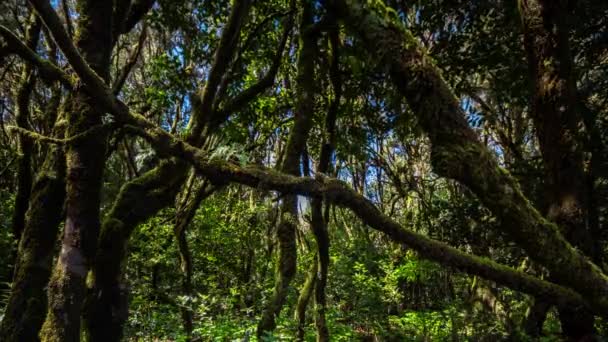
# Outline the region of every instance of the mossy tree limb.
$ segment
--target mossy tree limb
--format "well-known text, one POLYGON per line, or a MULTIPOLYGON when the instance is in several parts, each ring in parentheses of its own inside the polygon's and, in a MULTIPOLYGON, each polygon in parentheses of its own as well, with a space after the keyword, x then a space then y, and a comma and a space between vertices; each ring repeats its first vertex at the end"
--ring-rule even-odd
POLYGON ((274 190, 286 194, 298 194, 304 196, 322 198, 331 203, 351 209, 361 220, 372 228, 384 233, 394 241, 405 244, 419 252, 422 257, 450 266, 529 294, 563 305, 585 305, 590 307, 599 315, 604 316, 608 315, 608 303, 605 297, 583 299, 580 294, 568 288, 542 280, 484 258, 468 254, 448 245, 404 228, 380 212, 371 202, 339 180, 318 176, 318 179, 297 177, 258 166, 247 166, 243 167, 224 161, 207 159, 204 152, 188 144, 171 137, 168 133, 158 130, 151 132, 134 127, 126 127, 130 132, 144 137, 163 155, 178 156, 192 164, 201 175, 216 183, 234 182, 263 190, 274 190))
POLYGON ((516 180, 500 167, 494 156, 479 140, 476 134, 467 123, 461 106, 432 60, 409 31, 405 29, 393 11, 377 1, 336 0, 329 3, 348 26, 351 32, 363 41, 388 68, 394 83, 418 118, 419 125, 426 131, 432 145, 431 161, 435 172, 441 176, 455 180, 467 186, 480 200, 487 207, 504 222, 509 222, 506 233, 536 261, 549 269, 557 278, 561 284, 575 289, 587 298, 606 298, 608 294, 608 277, 584 255, 575 249, 560 233, 556 225, 542 217, 522 193, 516 180))

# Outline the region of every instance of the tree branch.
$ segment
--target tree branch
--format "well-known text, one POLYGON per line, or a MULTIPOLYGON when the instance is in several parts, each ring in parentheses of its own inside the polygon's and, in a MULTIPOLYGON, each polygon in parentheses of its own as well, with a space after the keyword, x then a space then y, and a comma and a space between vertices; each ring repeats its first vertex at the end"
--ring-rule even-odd
POLYGON ((56 12, 50 5, 48 1, 44 0, 28 0, 36 11, 49 31, 54 40, 74 70, 93 96, 100 94, 104 94, 104 98, 108 96, 105 92, 109 91, 103 80, 88 64, 80 54, 68 34, 65 30, 56 12))
POLYGON ((62 70, 52 63, 42 58, 36 53, 26 46, 26 44, 14 34, 11 30, 0 24, 0 35, 2 35, 7 43, 7 47, 6 48, 9 53, 15 53, 27 62, 29 62, 37 68, 41 77, 46 81, 58 81, 68 89, 72 89, 72 84, 68 75, 62 70))
POLYGON ((208 122, 212 120, 212 107, 216 97, 218 87, 221 81, 222 76, 227 70, 235 52, 240 30, 244 20, 248 13, 251 6, 251 0, 234 0, 233 6, 228 23, 224 27, 220 42, 214 57, 214 61, 205 86, 199 99, 193 100, 193 114, 188 126, 190 139, 200 139, 201 134, 208 122), (207 120, 204 119, 206 114, 207 120))
POLYGON ((234 97, 230 99, 218 110, 214 116, 214 119, 211 123, 212 127, 216 124, 223 122, 231 114, 240 109, 258 95, 264 91, 273 84, 280 65, 287 41, 293 25, 293 17, 289 18, 284 28, 283 33, 277 52, 267 73, 257 82, 234 97))
POLYGON ((130 32, 133 28, 153 6, 156 0, 135 0, 131 5, 130 9, 123 26, 121 33, 126 33, 130 32))
POLYGON ((147 29, 144 24, 137 44, 135 48, 129 57, 126 64, 122 69, 120 75, 116 79, 112 87, 112 93, 117 96, 124 84, 132 69, 135 65, 140 55, 145 41, 147 36, 147 29))

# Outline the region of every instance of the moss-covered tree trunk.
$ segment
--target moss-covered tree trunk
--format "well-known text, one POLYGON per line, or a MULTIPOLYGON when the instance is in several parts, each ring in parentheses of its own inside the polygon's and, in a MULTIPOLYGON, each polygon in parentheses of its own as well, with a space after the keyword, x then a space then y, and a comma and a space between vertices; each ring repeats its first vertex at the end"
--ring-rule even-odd
MULTIPOLYGON (((65 157, 62 146, 50 146, 40 170, 37 175, 32 188, 23 231, 19 244, 10 296, 0 328, 0 340, 9 342, 26 341, 38 341, 38 333, 46 315, 47 300, 46 287, 49 280, 59 225, 63 217, 63 207, 65 195, 65 157)), ((65 127, 65 121, 60 116, 53 130, 53 137, 62 138, 65 127)))
MULTIPOLYGON (((597 260, 597 252, 594 247, 594 239, 588 227, 588 205, 589 191, 583 168, 583 156, 579 142, 583 124, 582 116, 576 111, 577 95, 568 35, 568 18, 566 5, 563 1, 521 0, 519 5, 523 26, 524 38, 533 90, 532 114, 540 147, 543 157, 546 178, 544 204, 547 218, 558 225, 566 239, 592 259, 597 260)), ((590 339, 594 334, 593 315, 582 308, 561 307, 559 309, 563 332, 570 340, 590 339)))
MULTIPOLYGON (((42 341, 79 341, 81 316, 85 292, 85 281, 95 254, 100 225, 99 211, 103 169, 106 144, 105 133, 92 133, 67 145, 66 154, 66 216, 60 253, 48 286, 49 299, 47 316, 40 333, 42 341)), ((77 1, 78 16, 76 34, 76 45, 85 60, 95 72, 107 81, 109 77, 110 57, 113 43, 112 28, 113 3, 88 0, 77 1)), ((85 132, 93 127, 101 125, 103 112, 94 104, 94 99, 86 93, 82 85, 77 85, 69 97, 66 109, 67 126, 66 133, 68 137, 85 132)))
POLYGON ((85 307, 85 322, 87 334, 90 341, 119 341, 122 336, 123 326, 126 321, 128 312, 127 303, 127 289, 122 278, 123 263, 127 253, 126 249, 129 237, 135 227, 171 204, 184 181, 188 169, 183 163, 172 160, 162 162, 157 168, 146 173, 123 186, 114 204, 103 223, 99 239, 97 254, 93 268, 92 286, 88 291, 85 307))
MULTIPOLYGON (((311 1, 303 0, 301 3, 300 36, 297 66, 296 105, 294 116, 294 123, 290 133, 284 155, 279 167, 282 172, 297 176, 301 175, 301 157, 306 145, 307 138, 312 125, 312 118, 314 110, 314 69, 316 53, 316 36, 309 34, 305 34, 306 30, 313 21, 313 6, 311 1)), ((285 302, 290 284, 297 270, 297 259, 296 232, 298 220, 297 196, 289 195, 283 197, 280 210, 280 214, 277 229, 278 253, 278 261, 275 274, 275 284, 273 294, 266 305, 257 328, 258 339, 268 332, 273 331, 276 326, 275 319, 279 314, 285 302)))
POLYGON ((574 289, 590 300, 608 297, 608 277, 591 261, 569 243, 560 233, 556 225, 544 218, 539 213, 522 193, 516 180, 500 167, 494 156, 479 140, 475 132, 469 127, 459 103, 432 60, 409 31, 405 29, 394 12, 378 2, 368 2, 352 0, 336 0, 329 2, 354 34, 363 40, 371 53, 388 67, 394 83, 418 118, 418 122, 428 135, 432 144, 431 161, 435 172, 441 176, 453 179, 467 186, 501 221, 506 223, 506 233, 534 260, 547 268, 559 283, 574 289))

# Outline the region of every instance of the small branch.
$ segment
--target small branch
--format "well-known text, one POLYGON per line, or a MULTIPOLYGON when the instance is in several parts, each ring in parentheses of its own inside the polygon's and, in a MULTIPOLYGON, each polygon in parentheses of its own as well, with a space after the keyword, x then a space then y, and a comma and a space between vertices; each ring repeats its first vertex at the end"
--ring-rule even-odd
POLYGON ((68 0, 62 0, 61 6, 62 8, 63 14, 66 24, 68 34, 71 39, 74 35, 73 32, 74 32, 69 10, 69 5, 67 1, 68 0))
POLYGON ((0 179, 4 174, 8 169, 9 169, 12 164, 17 158, 17 156, 14 156, 6 165, 0 172, 0 179))
POLYGON ((273 84, 280 65, 285 47, 293 26, 293 18, 291 17, 288 21, 284 29, 283 33, 277 52, 267 73, 257 82, 239 94, 232 98, 215 113, 214 117, 215 119, 212 125, 225 121, 228 116, 241 108, 273 84))
POLYGON ((133 28, 153 6, 156 0, 135 0, 132 4, 129 11, 128 15, 122 28, 122 33, 126 33, 130 32, 133 28))

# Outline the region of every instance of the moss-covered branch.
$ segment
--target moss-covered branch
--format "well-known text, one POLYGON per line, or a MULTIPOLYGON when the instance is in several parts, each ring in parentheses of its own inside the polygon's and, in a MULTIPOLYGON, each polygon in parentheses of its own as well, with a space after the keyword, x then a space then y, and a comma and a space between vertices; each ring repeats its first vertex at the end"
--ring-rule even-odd
POLYGON ((57 79, 65 88, 72 89, 72 82, 69 77, 65 72, 49 61, 44 59, 39 56, 14 34, 11 30, 0 24, 0 33, 8 43, 7 47, 7 51, 14 53, 21 57, 24 60, 37 68, 41 77, 46 81, 51 82, 57 79))
POLYGON ((452 92, 433 61, 419 43, 402 24, 395 12, 378 1, 337 0, 329 2, 350 30, 368 46, 368 50, 387 65, 394 83, 418 118, 419 123, 429 136, 432 146, 431 161, 436 173, 464 184, 503 222, 508 222, 506 233, 536 261, 548 268, 560 283, 575 289, 590 300, 608 297, 608 277, 594 264, 564 239, 556 225, 543 218, 521 191, 517 182, 508 172, 501 168, 492 153, 478 140, 478 136, 469 126, 459 102, 452 92))
POLYGON ((217 183, 233 182, 264 190, 272 190, 287 194, 296 194, 304 196, 322 198, 334 204, 351 209, 360 219, 374 229, 386 234, 394 241, 406 244, 419 252, 422 257, 435 261, 447 266, 454 267, 468 273, 477 275, 531 295, 538 296, 562 304, 588 305, 599 315, 608 315, 608 304, 605 298, 597 298, 588 302, 579 294, 570 289, 536 278, 514 269, 487 259, 468 254, 448 245, 404 228, 381 212, 368 200, 338 180, 320 176, 316 178, 296 177, 258 166, 241 166, 220 160, 208 160, 204 152, 188 144, 173 138, 169 134, 158 131, 150 132, 133 126, 125 128, 130 132, 141 136, 148 140, 162 156, 177 156, 191 163, 201 175, 217 183))

